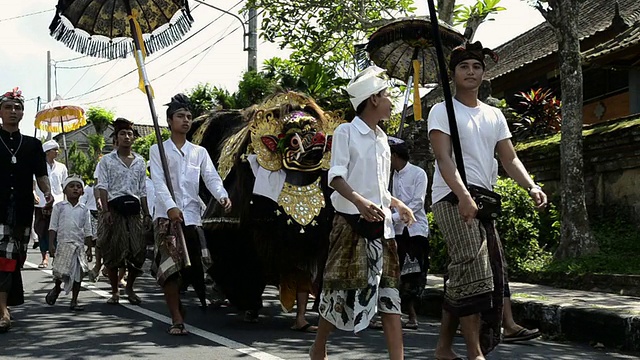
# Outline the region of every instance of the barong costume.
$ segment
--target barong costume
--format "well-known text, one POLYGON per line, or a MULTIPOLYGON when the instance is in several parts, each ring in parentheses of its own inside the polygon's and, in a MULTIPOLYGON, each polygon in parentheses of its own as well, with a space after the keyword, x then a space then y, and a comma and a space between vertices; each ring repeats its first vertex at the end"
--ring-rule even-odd
MULTIPOLYGON (((445 301, 442 307, 456 318, 480 313, 481 319, 480 342, 482 351, 485 355, 498 345, 501 339, 502 312, 505 266, 501 244, 493 221, 481 221, 474 218, 471 226, 465 223, 459 214, 457 199, 443 179, 436 159, 436 169, 432 191, 432 207, 435 220, 443 234, 450 260, 445 286, 445 301)), ((491 190, 492 186, 495 148, 498 142, 511 137, 506 120, 500 110, 480 102, 476 108, 470 108, 453 98, 455 113, 468 183, 491 190)), ((484 63, 486 53, 497 61, 497 56, 477 42, 454 49, 451 56, 450 67, 452 71, 459 62, 469 59, 475 59, 484 63)), ((437 130, 450 136, 450 131, 444 102, 434 105, 429 115, 429 132, 437 130)))
MULTIPOLYGON (((66 295, 71 291, 74 282, 81 282, 83 277, 88 272, 89 267, 84 249, 85 239, 93 237, 93 232, 91 224, 91 216, 89 210, 84 203, 78 202, 75 206, 65 200, 54 205, 51 215, 51 220, 49 230, 55 231, 57 243, 56 248, 52 271, 54 278, 63 281, 66 295)), ((82 180, 77 177, 69 177, 63 184, 64 189, 70 182, 77 182, 82 184, 82 180)))
MULTIPOLYGON (((143 219, 141 210, 133 214, 124 214, 119 212, 111 205, 113 200, 124 197, 132 199, 137 199, 139 203, 146 195, 145 181, 146 177, 146 168, 145 161, 140 155, 133 153, 134 157, 129 167, 118 156, 117 150, 101 157, 99 169, 97 189, 107 191, 110 212, 113 223, 108 225, 103 221, 99 221, 98 228, 98 240, 97 245, 100 249, 105 267, 112 269, 126 266, 129 270, 141 275, 145 257, 146 246, 143 236, 143 219)), ((134 130, 134 135, 138 133, 133 128, 133 123, 123 119, 117 119, 114 123, 114 137, 123 129, 134 130)))
MULTIPOLYGON (((195 290, 204 290, 204 274, 211 265, 211 259, 201 226, 201 217, 202 209, 199 194, 200 178, 216 199, 229 198, 221 179, 206 149, 187 141, 179 150, 170 138, 162 143, 166 151, 167 163, 175 198, 169 192, 161 162, 158 146, 154 144, 150 149, 150 167, 151 177, 155 191, 155 203, 153 212, 155 241, 154 254, 151 271, 159 285, 163 286, 169 280, 178 276, 184 286, 193 284, 195 290), (187 249, 181 247, 174 224, 169 221, 167 211, 173 208, 178 208, 183 212, 184 223, 181 224, 187 249), (185 267, 185 250, 191 262, 191 267, 185 267)), ((187 97, 181 93, 172 98, 167 111, 168 118, 181 109, 190 110, 190 105, 187 97)))
MULTIPOLYGON (((375 204, 380 206, 385 214, 383 235, 375 240, 367 239, 356 233, 346 217, 360 214, 356 206, 336 191, 330 197, 336 212, 329 240, 329 252, 324 275, 324 287, 320 297, 319 314, 339 329, 357 333, 365 329, 378 311, 393 314, 402 314, 398 287, 400 271, 390 207, 391 195, 388 189, 390 174, 390 150, 387 137, 379 126, 374 131, 357 115, 351 122, 338 126, 333 135, 331 165, 328 176, 328 184, 336 177, 341 177, 358 193, 375 204)), ((379 77, 384 71, 376 67, 370 67, 354 78, 347 88, 354 108, 371 96, 385 90, 388 86, 386 81, 379 77)))
MULTIPOLYGON (((24 299, 21 269, 26 260, 34 209, 33 186, 33 177, 47 176, 47 169, 45 157, 41 142, 36 138, 24 135, 17 131, 10 133, 4 129, 0 129, 0 170, 3 174, 0 178, 0 292, 8 294, 7 305, 12 306, 24 304, 24 299)), ((17 102, 24 106, 24 100, 20 91, 17 88, 0 96, 0 106, 7 101, 17 102)))

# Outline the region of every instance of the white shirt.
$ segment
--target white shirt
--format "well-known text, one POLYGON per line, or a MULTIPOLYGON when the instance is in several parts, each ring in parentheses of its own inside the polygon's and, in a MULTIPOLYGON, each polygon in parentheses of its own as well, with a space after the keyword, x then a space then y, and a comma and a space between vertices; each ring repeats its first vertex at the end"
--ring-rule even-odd
MULTIPOLYGON (((64 196, 63 192, 62 185, 64 181, 68 176, 68 172, 66 166, 63 164, 54 160, 53 165, 52 165, 47 162, 48 176, 50 184, 51 192, 54 199, 54 204, 64 200, 64 196)), ((36 187, 37 195, 39 196, 40 200, 39 204, 36 205, 36 207, 43 207, 46 205, 46 201, 44 195, 37 185, 36 187)))
POLYGON ((130 195, 134 196, 140 199, 146 196, 146 189, 145 185, 146 173, 146 167, 144 159, 139 154, 131 153, 135 156, 128 168, 120 158, 117 152, 112 152, 102 157, 99 164, 98 179, 97 189, 106 190, 108 194, 108 202, 121 196, 130 195))
MULTIPOLYGON (((473 108, 467 106, 454 99, 454 108, 458 129, 465 168, 467 183, 482 187, 486 189, 492 189, 495 149, 498 142, 511 137, 506 119, 500 110, 478 101, 478 106, 473 108)), ((448 119, 445 104, 442 102, 435 105, 430 111, 428 119, 428 131, 438 130, 450 136, 448 119)), ((432 190, 432 202, 434 203, 440 200, 451 191, 441 175, 437 159, 432 190)))
POLYGON ((169 139, 163 142, 166 153, 168 166, 175 197, 175 202, 167 187, 159 153, 158 146, 154 144, 150 149, 150 166, 151 176, 155 189, 156 198, 154 219, 167 217, 168 210, 177 207, 182 211, 185 225, 201 225, 201 215, 202 207, 199 195, 199 181, 201 176, 207 188, 217 200, 228 197, 228 192, 224 189, 223 182, 205 148, 186 141, 181 150, 169 139))
MULTIPOLYGON (((335 177, 342 177, 352 189, 368 200, 381 207, 385 214, 385 224, 384 237, 390 239, 395 238, 390 207, 391 201, 391 195, 388 189, 390 174, 390 150, 386 134, 378 127, 373 131, 363 120, 356 116, 352 122, 339 125, 334 132, 331 151, 331 164, 328 175, 329 185, 335 177)), ((359 214, 357 207, 336 191, 330 197, 336 211, 348 214, 359 214)))
POLYGON ((147 198, 146 196, 147 205, 149 210, 149 214, 153 217, 154 216, 155 202, 156 197, 155 194, 155 188, 152 180, 148 177, 147 176, 145 180, 146 186, 146 190, 147 198))
POLYGON ((255 178, 253 192, 253 194, 264 196, 278 203, 279 196, 284 186, 286 178, 286 173, 283 169, 276 171, 270 171, 260 166, 257 160, 257 155, 253 154, 248 156, 248 160, 255 178))
MULTIPOLYGON (((408 162, 407 162, 404 168, 398 171, 393 171, 393 184, 392 195, 403 202, 412 210, 417 221, 408 227, 409 236, 421 236, 428 237, 429 231, 429 227, 425 210, 425 200, 428 183, 427 174, 423 169, 408 162)), ((393 214, 394 226, 396 235, 401 235, 406 226, 400 217, 399 213, 395 212, 393 214)))
POLYGON ((83 204, 91 211, 97 211, 96 201, 95 198, 94 193, 93 186, 87 184, 84 188, 84 192, 79 201, 83 204))
POLYGON ((85 237, 92 237, 92 232, 89 209, 83 204, 79 202, 74 206, 66 200, 53 205, 49 229, 57 232, 56 239, 58 243, 75 243, 83 246, 85 237))

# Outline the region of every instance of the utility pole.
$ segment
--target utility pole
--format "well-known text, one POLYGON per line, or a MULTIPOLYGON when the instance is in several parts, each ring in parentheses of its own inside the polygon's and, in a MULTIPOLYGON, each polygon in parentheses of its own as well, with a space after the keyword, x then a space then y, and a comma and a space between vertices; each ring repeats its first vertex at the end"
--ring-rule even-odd
MULTIPOLYGON (((39 96, 38 95, 37 100, 36 113, 40 111, 41 101, 41 97, 39 96)), ((38 138, 37 137, 37 126, 34 130, 34 137, 38 138)))
POLYGON ((248 24, 249 26, 249 32, 248 61, 248 70, 258 70, 257 67, 257 12, 255 7, 251 7, 248 12, 249 16, 248 24))
POLYGON ((50 51, 47 51, 47 68, 46 72, 47 76, 47 102, 51 102, 52 101, 51 90, 51 56, 50 51))

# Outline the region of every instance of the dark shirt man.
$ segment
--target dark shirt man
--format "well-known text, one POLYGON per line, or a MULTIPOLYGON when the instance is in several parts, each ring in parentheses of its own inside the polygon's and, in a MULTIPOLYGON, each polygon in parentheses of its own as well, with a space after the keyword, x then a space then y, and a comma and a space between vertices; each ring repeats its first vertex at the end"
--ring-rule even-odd
POLYGON ((24 106, 24 101, 20 91, 17 88, 0 96, 0 115, 3 123, 0 132, 0 197, 0 333, 8 331, 11 325, 9 312, 7 306, 20 305, 24 303, 22 282, 20 270, 26 258, 27 248, 34 208, 33 185, 33 177, 35 176, 39 187, 45 196, 49 208, 52 204, 53 199, 51 195, 44 153, 40 141, 32 137, 24 135, 19 132, 19 123, 23 116, 24 106))

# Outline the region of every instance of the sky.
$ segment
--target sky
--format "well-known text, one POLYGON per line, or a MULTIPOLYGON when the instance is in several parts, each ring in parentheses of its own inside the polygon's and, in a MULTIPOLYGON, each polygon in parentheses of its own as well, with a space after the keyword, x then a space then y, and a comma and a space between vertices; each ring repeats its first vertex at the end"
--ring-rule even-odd
MULTIPOLYGON (((153 124, 145 94, 138 90, 119 95, 136 87, 138 83, 137 72, 118 79, 136 67, 134 57, 110 61, 83 56, 50 37, 48 27, 54 15, 55 0, 29 0, 12 2, 11 6, 4 6, 0 19, 0 93, 19 86, 26 100, 24 117, 20 126, 21 131, 28 135, 47 136, 34 128, 36 108, 36 98, 40 96, 43 103, 47 101, 47 51, 51 52, 52 64, 52 99, 58 94, 69 104, 82 106, 85 110, 92 106, 98 106, 113 110, 118 117, 124 117, 137 123, 153 124)), ((174 49, 177 43, 168 48, 150 55, 146 59, 147 69, 155 94, 155 104, 160 124, 164 125, 165 104, 175 93, 187 91, 200 83, 209 83, 226 88, 231 92, 237 90, 237 84, 247 67, 247 52, 243 50, 243 36, 239 21, 235 18, 190 0, 190 5, 195 21, 191 30, 183 38, 184 44, 174 49), (188 40, 184 39, 205 28, 188 40), (215 43, 209 50, 205 49, 215 43)), ((485 47, 494 48, 544 21, 541 15, 524 0, 502 0, 499 5, 508 8, 480 26, 474 39, 481 41, 485 47)), ((258 66, 265 60, 275 56, 287 58, 290 53, 287 49, 281 50, 278 44, 269 43, 258 39, 258 66)), ((244 0, 205 0, 210 4, 238 14, 244 4, 244 0)), ((416 15, 427 15, 427 1, 419 0, 414 3, 417 8, 416 15)), ((461 4, 473 4, 476 0, 457 0, 461 4)))

